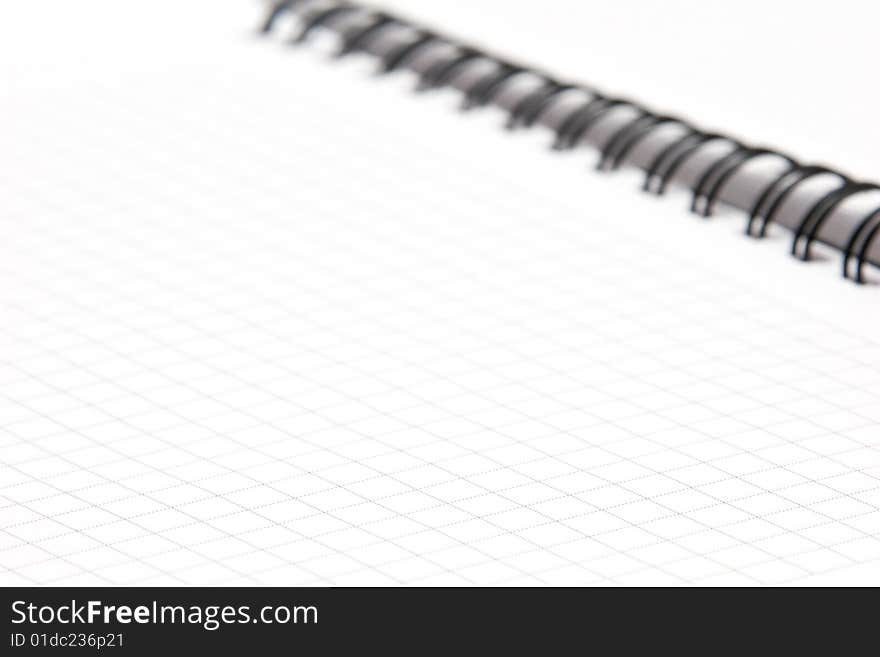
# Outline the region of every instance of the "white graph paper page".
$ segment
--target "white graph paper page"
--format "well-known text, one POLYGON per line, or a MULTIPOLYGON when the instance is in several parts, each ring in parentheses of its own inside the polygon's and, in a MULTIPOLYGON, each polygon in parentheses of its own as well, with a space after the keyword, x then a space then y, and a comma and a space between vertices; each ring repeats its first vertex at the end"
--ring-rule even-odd
POLYGON ((506 135, 493 111, 461 117, 453 94, 412 95, 410 77, 376 78, 367 59, 329 63, 320 48, 293 49, 252 36, 258 12, 250 3, 208 4, 4 3, 2 45, 5 64, 0 182, 0 357, 0 581, 4 584, 741 584, 796 582, 857 571, 862 582, 880 583, 880 350, 877 288, 843 282, 835 258, 805 265, 787 257, 782 234, 761 242, 744 238, 739 212, 700 222, 687 212, 684 194, 657 200, 639 193, 635 173, 594 174, 591 153, 552 154, 545 135, 506 135))

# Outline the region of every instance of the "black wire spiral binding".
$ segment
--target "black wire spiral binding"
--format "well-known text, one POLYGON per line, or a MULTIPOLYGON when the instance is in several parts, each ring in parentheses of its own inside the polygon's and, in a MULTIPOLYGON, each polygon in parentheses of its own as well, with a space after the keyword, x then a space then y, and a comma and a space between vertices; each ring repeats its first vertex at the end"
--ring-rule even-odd
POLYGON ((615 170, 619 168, 632 150, 656 129, 664 125, 684 123, 681 119, 671 116, 646 114, 624 127, 611 137, 602 150, 597 168, 601 170, 615 170))
POLYGON ((753 237, 765 237, 768 225, 774 220, 777 211, 799 184, 813 177, 826 174, 835 175, 845 184, 846 177, 824 166, 812 165, 807 166, 797 165, 785 172, 769 185, 757 200, 752 208, 746 228, 746 234, 753 237), (752 231, 756 221, 761 223, 757 235, 752 231))
POLYGON ((416 88, 417 91, 424 91, 441 87, 447 84, 459 72, 469 64, 476 60, 481 59, 482 55, 477 51, 471 48, 467 47, 461 49, 459 53, 450 59, 438 61, 420 76, 419 82, 416 88))
POLYGON ((843 269, 843 276, 859 283, 864 283, 863 268, 866 262, 866 258, 874 239, 880 236, 880 209, 876 209, 862 220, 852 235, 844 252, 843 269), (850 262, 853 257, 856 257, 856 270, 854 274, 850 275, 850 262), (861 237, 865 234, 860 248, 856 256, 855 252, 856 246, 861 237))
POLYGON ((296 43, 304 43, 308 38, 316 29, 341 16, 361 11, 359 7, 346 3, 340 3, 338 4, 321 10, 315 13, 303 21, 299 32, 293 40, 296 43))
POLYGON ((490 104, 497 94, 501 92, 505 85, 518 75, 527 72, 526 68, 504 63, 499 65, 498 70, 493 74, 487 75, 466 92, 462 105, 462 110, 468 110, 490 104))
POLYGON ((426 49, 438 42, 438 37, 432 32, 426 31, 422 31, 414 41, 404 45, 386 54, 380 61, 380 72, 385 74, 390 73, 404 66, 408 61, 416 56, 420 50, 426 49))
POLYGON ((374 17, 373 22, 364 28, 350 33, 346 34, 337 53, 337 57, 343 57, 347 55, 364 49, 368 46, 372 39, 378 37, 379 33, 388 27, 397 24, 396 19, 382 12, 378 12, 374 17))
POLYGON ((301 0, 281 0, 274 3, 267 14, 260 29, 261 33, 269 33, 274 27, 278 18, 284 14, 294 10, 297 5, 300 4, 301 0))
MULTIPOLYGON (((822 175, 836 176, 841 183, 812 204, 793 231, 790 253, 801 260, 810 260, 812 244, 820 238, 821 229, 847 199, 859 194, 880 191, 879 184, 854 180, 826 166, 803 164, 776 149, 750 146, 723 134, 704 131, 685 119, 657 113, 634 101, 607 96, 585 85, 560 81, 552 76, 420 28, 406 20, 350 2, 323 0, 274 0, 260 29, 269 33, 284 13, 298 14, 300 28, 293 42, 304 42, 318 27, 335 25, 336 21, 355 13, 363 16, 357 27, 342 32, 338 57, 368 51, 373 40, 391 26, 408 28, 412 37, 379 56, 379 73, 387 74, 406 67, 425 50, 442 45, 450 48, 448 56, 440 58, 419 75, 417 91, 426 91, 450 85, 470 66, 479 60, 491 62, 495 66, 463 91, 462 110, 471 110, 491 104, 515 79, 527 73, 541 81, 510 108, 506 125, 509 130, 534 126, 571 91, 587 95, 560 119, 552 145, 555 150, 575 149, 604 117, 624 107, 633 111, 633 117, 609 136, 600 150, 597 168, 603 171, 617 170, 640 143, 665 126, 679 125, 683 133, 661 149, 645 167, 644 190, 661 196, 686 162, 711 143, 728 143, 731 148, 700 173, 694 185, 690 211, 709 218, 726 185, 742 168, 760 157, 777 157, 787 166, 763 189, 751 208, 744 232, 750 237, 762 238, 788 198, 806 181, 822 175)), ((864 284, 864 271, 873 244, 880 238, 880 207, 859 220, 842 251, 842 273, 845 278, 864 284)))
POLYGON ((746 164, 753 159, 769 155, 781 158, 791 167, 795 166, 795 162, 792 158, 777 151, 765 148, 757 148, 738 146, 707 169, 697 182, 694 188, 691 211, 700 213, 705 217, 709 217, 712 213, 715 202, 729 179, 746 164))
POLYGON ((506 127, 511 130, 521 127, 531 127, 541 116, 547 107, 552 105, 555 100, 567 92, 578 88, 573 85, 561 83, 546 77, 545 82, 537 89, 524 97, 510 112, 506 127))
POLYGON ((688 159, 696 153, 705 145, 717 141, 725 141, 734 143, 737 148, 742 145, 723 134, 702 132, 688 124, 684 124, 686 131, 683 136, 669 145, 658 153, 647 168, 643 190, 660 195, 665 193, 671 180, 688 159))

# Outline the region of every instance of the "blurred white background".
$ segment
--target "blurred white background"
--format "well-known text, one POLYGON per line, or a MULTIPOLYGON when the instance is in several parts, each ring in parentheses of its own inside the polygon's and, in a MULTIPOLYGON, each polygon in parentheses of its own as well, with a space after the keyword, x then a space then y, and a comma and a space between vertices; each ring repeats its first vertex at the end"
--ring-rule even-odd
MULTIPOLYGON (((842 282, 837 258, 809 264, 786 257, 783 239, 751 240, 743 236, 741 212, 702 222, 686 212, 688 197, 681 189, 661 201, 637 192, 639 173, 598 174, 586 153, 551 153, 546 133, 505 134, 499 112, 455 113, 460 98, 451 91, 419 98, 405 75, 373 79, 374 61, 358 57, 332 65, 318 47, 295 50, 254 35, 263 10, 257 0, 18 2, 0 2, 0 316, 1 394, 14 401, 0 410, 0 583, 242 583, 509 582, 522 570, 547 583, 670 581, 730 582, 777 582, 880 558, 876 435, 880 408, 877 288, 842 282), (532 543, 508 553, 509 529, 483 525, 487 507, 452 508, 473 493, 471 456, 481 457, 484 492, 504 491, 517 466, 534 479, 558 474, 556 455, 584 449, 568 432, 619 450, 599 492, 562 503, 538 522, 528 506, 543 498, 490 499, 532 543), (629 521, 615 518, 633 476, 693 466, 676 504, 694 517, 637 501, 629 521), (662 542, 640 528, 662 514, 671 524, 662 542), (405 488, 401 511, 376 508, 394 486, 405 488), (437 476, 436 463, 463 455, 459 470, 437 476), (556 451, 548 467, 523 444, 556 451), (568 517, 585 518, 569 548, 568 517), (464 529, 455 539, 432 531, 449 523, 464 529), (506 449, 503 464, 472 452, 506 449), (746 465, 760 489, 741 492, 746 465), (451 487, 429 499, 419 490, 439 483, 451 487), (470 545, 489 538, 499 543, 476 555, 470 545)), ((482 46, 721 130, 876 179, 876 3, 710 2, 532 2, 388 0, 389 7, 482 46)), ((570 491, 593 491, 592 467, 609 463, 592 448, 571 461, 570 491)))
POLYGON ((876 66, 880 58, 880 3, 861 0, 820 1, 772 0, 740 0, 732 3, 713 0, 615 0, 611 1, 549 0, 540 3, 497 0, 471 0, 467 2, 438 2, 430 0, 388 0, 385 5, 510 56, 607 91, 636 98, 665 113, 683 114, 708 128, 729 132, 753 142, 777 146, 807 160, 831 163, 856 176, 873 179, 880 177, 880 127, 877 116, 880 100, 876 66))
MULTIPOLYGON (((804 159, 829 163, 864 179, 880 177, 880 128, 877 119, 880 91, 876 81, 880 3, 861 0, 841 0, 835 3, 786 0, 741 0, 736 3, 694 0, 586 2, 579 0, 546 0, 542 3, 493 0, 442 3, 435 0, 386 0, 383 5, 494 50, 611 92, 632 96, 661 111, 686 115, 707 128, 725 130, 750 141, 776 146, 804 159)), ((262 13, 260 0, 222 0, 223 4, 241 4, 242 33, 231 33, 229 23, 216 20, 218 3, 205 1, 132 3, 50 1, 5 3, 0 29, 0 72, 4 81, 0 93, 73 81, 73 67, 86 80, 168 65, 156 52, 170 45, 186 44, 195 58, 207 41, 242 38, 246 20, 262 13)))

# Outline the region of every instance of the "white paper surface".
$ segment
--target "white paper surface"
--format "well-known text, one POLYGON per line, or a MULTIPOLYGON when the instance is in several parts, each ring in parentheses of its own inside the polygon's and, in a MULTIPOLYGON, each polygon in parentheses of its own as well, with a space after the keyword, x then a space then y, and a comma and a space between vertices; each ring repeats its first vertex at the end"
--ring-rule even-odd
POLYGON ((836 259, 803 265, 786 257, 779 239, 757 243, 742 236, 739 214, 702 222, 687 213, 684 195, 658 200, 637 193, 637 177, 597 175, 583 156, 549 153, 545 135, 505 135, 500 114, 457 115, 455 94, 414 97, 409 77, 375 79, 369 59, 329 63, 320 48, 296 50, 252 36, 260 12, 251 3, 57 3, 3 6, 5 74, 0 195, 0 314, 0 581, 4 584, 740 584, 797 582, 873 566, 880 555, 880 350, 877 288, 843 282, 836 259))

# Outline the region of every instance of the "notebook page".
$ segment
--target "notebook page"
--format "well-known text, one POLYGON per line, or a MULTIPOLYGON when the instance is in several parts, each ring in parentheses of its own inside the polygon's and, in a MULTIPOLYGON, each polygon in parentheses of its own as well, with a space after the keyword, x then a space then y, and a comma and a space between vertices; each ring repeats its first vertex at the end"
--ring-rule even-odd
POLYGON ((374 79, 369 59, 330 63, 320 47, 297 50, 253 38, 254 5, 152 5, 134 18, 109 4, 93 3, 100 27, 87 12, 48 39, 69 39, 66 62, 8 35, 20 56, 5 86, 2 173, 0 380, 0 584, 539 584, 782 583, 874 566, 879 557, 880 397, 877 287, 849 285, 837 276, 838 260, 804 264, 787 259, 783 239, 746 240, 738 214, 701 222, 686 213, 684 195, 658 200, 639 194, 635 175, 599 176, 585 153, 550 154, 545 135, 506 135, 498 113, 459 116, 454 95, 412 96, 409 77, 374 79), (125 33, 122 19, 142 27, 125 33))

